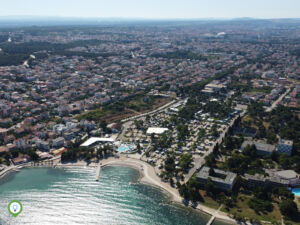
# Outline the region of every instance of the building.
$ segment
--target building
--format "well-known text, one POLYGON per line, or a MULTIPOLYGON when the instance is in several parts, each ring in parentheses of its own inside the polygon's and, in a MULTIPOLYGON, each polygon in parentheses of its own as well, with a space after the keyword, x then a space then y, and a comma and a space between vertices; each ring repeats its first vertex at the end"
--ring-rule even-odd
POLYGON ((148 134, 146 135, 151 135, 153 134, 160 135, 166 132, 167 130, 168 132, 168 128, 163 128, 151 127, 149 128, 148 128, 146 133, 148 134))
POLYGON ((290 156, 292 152, 293 145, 293 141, 289 140, 287 140, 281 139, 278 144, 277 150, 279 154, 281 154, 285 153, 290 156))
POLYGON ((300 178, 296 172, 292 170, 285 170, 281 171, 275 172, 275 176, 279 177, 280 179, 288 181, 290 186, 295 187, 295 186, 299 186, 300 184, 300 178))
POLYGON ((12 161, 14 165, 18 165, 26 163, 30 161, 31 160, 29 156, 25 155, 24 156, 20 156, 16 158, 12 159, 12 161))
POLYGON ((62 148, 53 150, 51 150, 51 153, 55 156, 59 156, 63 154, 63 153, 67 151, 67 149, 63 147, 62 148))
POLYGON ((50 149, 49 143, 45 141, 43 141, 39 139, 36 141, 36 145, 37 149, 41 150, 42 151, 49 151, 50 149))
POLYGON ((275 187, 273 186, 280 187, 287 187, 291 184, 290 183, 289 181, 276 176, 269 176, 265 177, 264 175, 260 174, 251 175, 249 174, 245 174, 243 178, 247 181, 247 183, 248 187, 252 187, 263 186, 267 187, 270 186, 275 187))
POLYGON ((90 138, 82 144, 81 143, 81 147, 92 147, 97 144, 100 143, 114 143, 115 141, 114 139, 110 138, 102 138, 92 137, 90 138))
POLYGON ((225 190, 232 190, 233 187, 236 181, 237 174, 230 172, 223 171, 218 169, 213 169, 215 174, 214 176, 210 175, 210 168, 205 166, 197 173, 196 180, 205 185, 207 182, 208 178, 210 178, 215 185, 219 188, 225 190))
POLYGON ((262 156, 271 155, 273 151, 277 150, 276 149, 274 145, 267 144, 260 141, 244 141, 242 144, 241 148, 242 152, 248 145, 255 145, 255 146, 257 150, 257 154, 262 156))
POLYGON ((63 137, 59 137, 55 139, 54 139, 52 143, 53 148, 60 148, 64 146, 64 138, 63 137))
POLYGON ((0 156, 5 154, 5 153, 9 152, 9 149, 8 148, 4 146, 0 146, 0 156))

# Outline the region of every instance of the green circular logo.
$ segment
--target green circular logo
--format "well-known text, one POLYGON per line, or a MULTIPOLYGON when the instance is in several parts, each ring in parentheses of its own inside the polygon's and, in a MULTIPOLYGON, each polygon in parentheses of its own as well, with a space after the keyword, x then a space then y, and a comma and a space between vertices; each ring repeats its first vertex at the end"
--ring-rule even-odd
POLYGON ((11 201, 8 205, 8 210, 11 215, 15 217, 17 217, 22 211, 23 207, 20 201, 16 200, 11 201))

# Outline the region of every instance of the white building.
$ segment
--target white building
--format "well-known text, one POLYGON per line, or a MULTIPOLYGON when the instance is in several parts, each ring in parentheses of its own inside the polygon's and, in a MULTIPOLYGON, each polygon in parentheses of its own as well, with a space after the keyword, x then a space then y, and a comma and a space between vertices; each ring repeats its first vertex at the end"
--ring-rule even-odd
POLYGON ((146 134, 147 132, 147 135, 155 134, 160 135, 166 132, 167 130, 168 132, 168 128, 164 128, 150 127, 149 129, 148 127, 146 134))
POLYGON ((112 138, 104 138, 92 137, 90 138, 82 144, 80 145, 83 147, 91 147, 96 144, 99 143, 113 143, 116 141, 112 138))

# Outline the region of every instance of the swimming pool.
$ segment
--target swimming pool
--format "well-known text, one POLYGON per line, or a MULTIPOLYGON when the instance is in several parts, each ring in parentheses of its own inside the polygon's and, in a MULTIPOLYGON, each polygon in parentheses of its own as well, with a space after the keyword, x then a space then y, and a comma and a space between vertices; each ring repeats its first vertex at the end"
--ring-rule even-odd
POLYGON ((117 151, 122 152, 130 152, 134 150, 135 148, 135 146, 133 145, 121 145, 117 150, 117 151))
POLYGON ((295 196, 299 196, 300 198, 300 188, 294 188, 293 190, 292 188, 292 192, 295 196))

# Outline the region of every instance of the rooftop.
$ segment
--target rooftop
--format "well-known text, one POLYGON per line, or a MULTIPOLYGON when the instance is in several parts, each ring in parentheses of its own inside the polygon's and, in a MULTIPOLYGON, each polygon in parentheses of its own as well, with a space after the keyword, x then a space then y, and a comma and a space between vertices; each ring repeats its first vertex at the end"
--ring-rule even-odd
POLYGON ((151 127, 147 129, 147 134, 162 134, 167 131, 168 131, 168 128, 163 128, 151 127))
POLYGON ((293 141, 289 140, 281 139, 279 142, 279 144, 292 145, 293 145, 293 141))
POLYGON ((231 172, 227 172, 222 170, 217 169, 213 169, 215 173, 221 175, 221 176, 210 176, 209 174, 210 168, 205 166, 198 172, 197 177, 204 179, 208 179, 209 177, 214 181, 216 181, 228 184, 232 184, 234 181, 237 175, 237 174, 231 172), (222 175, 226 178, 223 179, 221 177, 222 175))
POLYGON ((291 170, 282 170, 284 171, 279 171, 275 173, 275 174, 281 178, 286 179, 293 179, 297 178, 297 173, 295 171, 291 170))
POLYGON ((115 140, 111 138, 104 138, 92 137, 90 138, 82 144, 80 145, 83 147, 87 147, 94 144, 98 142, 114 142, 115 140))

